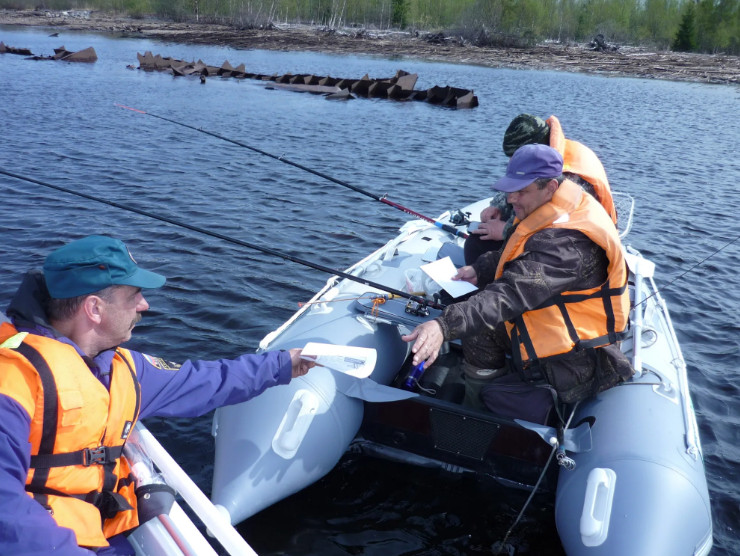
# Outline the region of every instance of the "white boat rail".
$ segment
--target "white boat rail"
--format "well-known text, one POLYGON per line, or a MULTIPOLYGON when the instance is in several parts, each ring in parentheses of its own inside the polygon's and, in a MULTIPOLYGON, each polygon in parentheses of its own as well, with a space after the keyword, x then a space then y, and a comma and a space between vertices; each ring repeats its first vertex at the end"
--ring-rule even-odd
MULTIPOLYGON (((127 450, 139 448, 159 470, 166 484, 175 490, 189 506, 207 528, 209 532, 231 556, 258 556, 238 532, 156 439, 142 424, 138 422, 127 443, 127 450)), ((138 554, 177 556, 190 556, 217 555, 210 544, 176 502, 168 515, 161 515, 140 526, 130 538, 138 554)), ((141 468, 134 464, 133 471, 136 476, 141 468)))
POLYGON ((652 280, 655 268, 654 263, 643 258, 640 253, 630 247, 626 247, 626 254, 627 262, 635 277, 635 281, 632 319, 633 335, 633 352, 632 363, 638 377, 642 376, 642 360, 641 356, 643 320, 645 305, 643 295, 643 283, 644 279, 652 280))
POLYGON ((643 258, 641 254, 630 246, 626 248, 628 264, 635 277, 635 282, 632 319, 633 339, 632 344, 632 364, 638 378, 643 374, 643 364, 641 353, 642 341, 643 317, 649 298, 653 298, 652 302, 661 313, 670 337, 671 361, 676 370, 676 379, 679 390, 685 430, 686 453, 695 459, 701 457, 701 446, 688 384, 687 369, 666 303, 659 291, 654 279, 655 264, 648 260, 643 258), (645 289, 650 293, 649 297, 642 297, 645 289), (644 289, 643 285, 645 280, 650 285, 644 289))
POLYGON ((674 351, 674 357, 672 361, 677 370, 678 387, 681 394, 681 403, 686 433, 685 441, 688 454, 695 460, 703 458, 701 445, 696 418, 691 399, 688 382, 687 367, 666 303, 652 277, 649 278, 657 306, 663 314, 671 339, 671 346, 674 351))

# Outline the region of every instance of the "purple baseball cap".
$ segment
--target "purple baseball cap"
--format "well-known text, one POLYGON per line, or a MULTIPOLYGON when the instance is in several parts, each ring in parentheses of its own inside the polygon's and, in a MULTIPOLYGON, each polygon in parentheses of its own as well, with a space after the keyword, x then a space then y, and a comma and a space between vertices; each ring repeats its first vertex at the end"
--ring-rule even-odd
POLYGON ((493 189, 507 193, 519 191, 539 178, 554 178, 562 175, 563 165, 563 159, 559 152, 550 146, 539 144, 529 144, 521 147, 515 151, 508 163, 505 176, 499 180, 493 185, 493 189))

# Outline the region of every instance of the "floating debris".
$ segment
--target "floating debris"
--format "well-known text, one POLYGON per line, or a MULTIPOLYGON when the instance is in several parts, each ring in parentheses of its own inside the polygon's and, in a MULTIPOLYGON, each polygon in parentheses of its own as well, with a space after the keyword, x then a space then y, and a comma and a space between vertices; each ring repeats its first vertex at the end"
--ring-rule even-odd
POLYGON ((0 43, 0 54, 15 54, 19 55, 32 56, 30 49, 13 47, 5 45, 1 40, 0 43))
POLYGON ((40 60, 58 60, 72 62, 92 63, 98 60, 97 55, 93 47, 89 47, 76 52, 66 50, 64 46, 54 49, 55 55, 43 57, 45 56, 34 55, 30 49, 10 47, 0 41, 0 54, 6 53, 23 55, 30 57, 27 59, 40 60))
POLYGON ((444 87, 435 86, 427 90, 414 90, 418 76, 398 69, 395 76, 387 78, 371 78, 367 74, 359 79, 339 78, 309 74, 299 74, 269 75, 248 72, 243 63, 234 68, 227 60, 220 66, 208 65, 201 60, 189 62, 153 54, 149 50, 143 54, 137 53, 140 69, 146 71, 157 71, 168 72, 175 76, 199 76, 203 84, 206 77, 217 76, 224 78, 253 79, 269 82, 267 89, 279 89, 323 95, 330 100, 347 100, 358 97, 424 101, 442 106, 458 108, 473 108, 478 106, 478 100, 472 90, 448 86, 444 87))
POLYGON ((55 53, 52 59, 73 62, 92 63, 98 60, 96 52, 92 46, 76 52, 67 51, 63 45, 61 47, 54 49, 55 53))

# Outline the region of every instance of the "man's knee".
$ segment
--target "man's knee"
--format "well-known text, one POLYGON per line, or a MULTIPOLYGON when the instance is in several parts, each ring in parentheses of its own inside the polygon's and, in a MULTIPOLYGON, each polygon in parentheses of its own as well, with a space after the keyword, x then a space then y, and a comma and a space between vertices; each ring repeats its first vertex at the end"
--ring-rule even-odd
POLYGON ((464 339, 462 343, 462 347, 464 359, 470 367, 484 369, 498 369, 506 366, 509 352, 510 350, 505 341, 500 331, 496 330, 468 339, 464 339))

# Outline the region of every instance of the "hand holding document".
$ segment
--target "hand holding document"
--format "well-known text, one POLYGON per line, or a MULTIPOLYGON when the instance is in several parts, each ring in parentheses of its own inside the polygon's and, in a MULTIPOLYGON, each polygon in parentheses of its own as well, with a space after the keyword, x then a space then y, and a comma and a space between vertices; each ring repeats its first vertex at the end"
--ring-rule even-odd
POLYGON ((377 358, 377 353, 375 349, 310 342, 302 349, 301 358, 315 362, 317 366, 321 366, 359 378, 367 378, 374 369, 377 358))
POLYGON ((444 289, 454 298, 456 298, 473 291, 477 290, 477 287, 465 281, 451 279, 457 274, 457 270, 452 262, 449 256, 421 266, 421 269, 431 278, 444 289))

